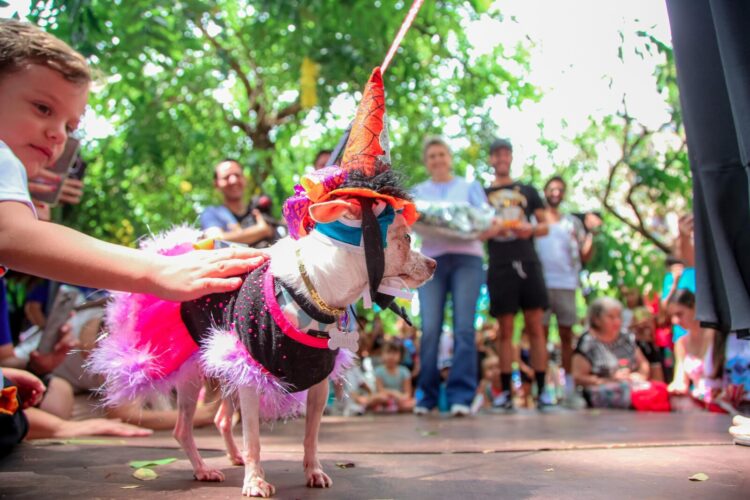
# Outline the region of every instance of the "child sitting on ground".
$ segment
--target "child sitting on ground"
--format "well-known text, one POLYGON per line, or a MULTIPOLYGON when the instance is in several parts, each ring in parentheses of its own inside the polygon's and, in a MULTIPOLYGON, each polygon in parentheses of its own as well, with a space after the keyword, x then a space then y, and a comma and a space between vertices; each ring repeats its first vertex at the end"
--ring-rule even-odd
MULTIPOLYGON (((59 183, 60 178, 45 169, 53 164, 62 153, 69 135, 75 131, 85 110, 92 75, 84 58, 57 38, 28 23, 2 19, 0 23, 0 275, 5 273, 5 266, 23 272, 77 285, 151 294, 167 300, 186 301, 206 294, 233 291, 243 284, 239 276, 258 266, 264 259, 257 250, 234 248, 196 252, 170 257, 105 243, 63 226, 38 220, 36 210, 30 198, 28 180, 40 176, 59 183)), ((36 423, 32 421, 30 426, 32 432, 36 423)))
POLYGON ((376 393, 371 399, 370 404, 376 411, 392 413, 401 412, 412 412, 415 402, 412 393, 411 375, 408 369, 400 364, 403 352, 401 344, 390 340, 384 343, 381 353, 382 364, 375 368, 376 386, 376 393))
POLYGON ((477 413, 483 409, 488 409, 492 407, 492 402, 504 391, 500 379, 500 362, 497 356, 491 354, 484 358, 481 364, 482 378, 479 384, 475 398, 472 405, 472 413, 477 413))

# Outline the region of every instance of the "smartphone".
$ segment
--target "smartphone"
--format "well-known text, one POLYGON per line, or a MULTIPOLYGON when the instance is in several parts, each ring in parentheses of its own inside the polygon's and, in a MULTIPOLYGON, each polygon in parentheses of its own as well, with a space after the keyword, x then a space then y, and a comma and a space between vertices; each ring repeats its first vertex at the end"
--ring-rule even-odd
POLYGON ((85 174, 87 166, 87 162, 82 159, 79 152, 76 157, 68 172, 68 178, 74 179, 82 181, 85 174))
POLYGON ((53 206, 57 206, 61 192, 63 179, 66 178, 79 157, 80 141, 70 136, 67 141, 63 152, 54 165, 47 169, 62 177, 58 184, 57 182, 53 191, 46 193, 35 193, 32 195, 35 200, 43 202, 53 206))
POLYGON ((47 354, 52 352, 59 339, 59 330, 69 319, 76 306, 80 301, 81 297, 81 293, 79 290, 65 286, 61 286, 58 290, 39 343, 37 349, 40 354, 47 354))

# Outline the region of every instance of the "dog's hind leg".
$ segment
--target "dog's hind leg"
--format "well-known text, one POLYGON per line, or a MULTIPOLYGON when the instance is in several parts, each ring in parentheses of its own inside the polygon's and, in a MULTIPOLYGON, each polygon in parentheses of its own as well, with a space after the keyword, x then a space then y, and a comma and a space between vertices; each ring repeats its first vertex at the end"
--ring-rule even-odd
POLYGON ((200 376, 186 377, 177 384, 178 418, 173 435, 187 455, 193 469, 195 479, 202 481, 224 481, 224 475, 220 470, 208 468, 199 453, 193 435, 193 420, 202 383, 200 376))
POLYGON ((305 428, 304 447, 304 456, 303 463, 307 487, 326 488, 332 486, 332 480, 323 470, 317 455, 318 441, 318 437, 321 420, 329 392, 329 384, 327 378, 308 390, 305 428))
POLYGON ((237 446, 232 432, 235 409, 235 396, 228 396, 223 399, 221 405, 214 418, 214 422, 224 440, 228 457, 233 465, 243 465, 244 461, 241 453, 237 446))
POLYGON ((243 496, 260 497, 267 498, 275 494, 275 487, 265 480, 265 474, 260 462, 260 406, 259 395, 256 389, 248 387, 241 387, 239 391, 240 404, 243 433, 243 456, 245 467, 245 472, 242 491, 243 496))

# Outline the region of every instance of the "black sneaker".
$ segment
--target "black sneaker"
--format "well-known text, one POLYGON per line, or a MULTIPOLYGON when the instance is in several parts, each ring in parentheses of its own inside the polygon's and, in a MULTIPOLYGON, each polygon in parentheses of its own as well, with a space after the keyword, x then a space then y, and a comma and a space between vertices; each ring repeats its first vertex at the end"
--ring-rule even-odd
POLYGON ((492 402, 492 406, 493 410, 501 412, 512 412, 515 410, 511 393, 508 391, 502 391, 498 396, 494 398, 492 402))

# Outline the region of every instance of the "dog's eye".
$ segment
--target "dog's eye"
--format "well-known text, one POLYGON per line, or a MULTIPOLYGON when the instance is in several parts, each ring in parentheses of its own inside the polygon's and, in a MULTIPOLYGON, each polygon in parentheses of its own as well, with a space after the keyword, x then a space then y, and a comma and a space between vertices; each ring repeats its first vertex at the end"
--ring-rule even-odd
POLYGON ((409 233, 405 233, 404 238, 408 243, 411 243, 412 239, 410 234, 409 233))

